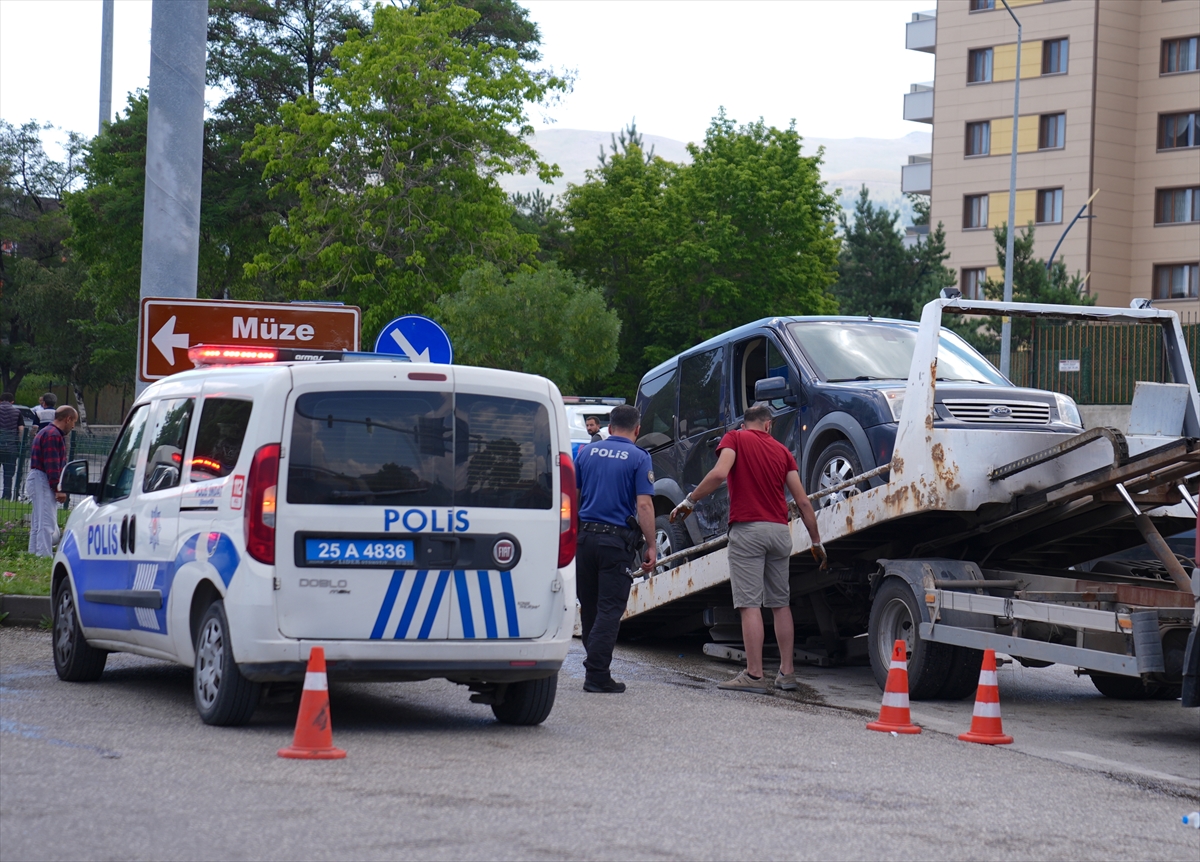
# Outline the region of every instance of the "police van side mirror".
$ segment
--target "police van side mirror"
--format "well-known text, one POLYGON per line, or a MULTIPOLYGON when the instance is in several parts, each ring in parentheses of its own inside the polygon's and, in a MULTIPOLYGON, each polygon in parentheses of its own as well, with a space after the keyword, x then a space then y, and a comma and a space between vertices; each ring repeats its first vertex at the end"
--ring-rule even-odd
POLYGON ((791 389, 786 378, 777 376, 760 379, 755 383, 754 392, 755 401, 768 401, 781 400, 786 404, 795 405, 798 399, 791 389))
POLYGON ((98 483, 89 483, 88 461, 82 459, 70 462, 65 466, 61 475, 59 486, 62 492, 67 494, 86 495, 94 494, 98 489, 98 483))

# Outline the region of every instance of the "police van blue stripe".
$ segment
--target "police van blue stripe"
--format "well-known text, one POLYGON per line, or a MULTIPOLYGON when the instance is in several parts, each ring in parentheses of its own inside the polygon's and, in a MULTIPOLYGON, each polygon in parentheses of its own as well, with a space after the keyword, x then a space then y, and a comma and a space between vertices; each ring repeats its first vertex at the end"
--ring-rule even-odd
POLYGON ((398 569, 394 570, 376 621, 370 636, 371 639, 381 639, 391 614, 406 571, 398 569))
POLYGON ((475 638, 475 631, 465 570, 456 570, 454 574, 457 596, 460 609, 464 638, 475 638))
POLYGON ((510 638, 519 637, 519 630, 517 612, 517 608, 510 571, 500 571, 500 577, 507 614, 508 634, 510 638))
POLYGON ((418 634, 418 639, 427 639, 429 635, 438 612, 449 576, 449 571, 442 570, 439 574, 425 616, 418 634))
POLYGON ((488 572, 480 569, 478 576, 481 592, 481 599, 484 611, 486 635, 490 640, 498 637, 495 613, 491 593, 488 572))
POLYGON ((394 635, 394 639, 405 639, 422 592, 429 570, 418 570, 412 586, 402 615, 394 635))

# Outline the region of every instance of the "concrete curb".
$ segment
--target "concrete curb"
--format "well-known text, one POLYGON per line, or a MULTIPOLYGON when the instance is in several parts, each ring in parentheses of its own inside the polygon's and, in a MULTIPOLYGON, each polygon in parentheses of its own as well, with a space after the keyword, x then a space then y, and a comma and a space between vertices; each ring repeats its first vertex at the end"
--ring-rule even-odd
POLYGON ((7 613, 3 620, 3 625, 37 626, 45 618, 51 618, 51 597, 44 596, 0 595, 0 614, 7 613))

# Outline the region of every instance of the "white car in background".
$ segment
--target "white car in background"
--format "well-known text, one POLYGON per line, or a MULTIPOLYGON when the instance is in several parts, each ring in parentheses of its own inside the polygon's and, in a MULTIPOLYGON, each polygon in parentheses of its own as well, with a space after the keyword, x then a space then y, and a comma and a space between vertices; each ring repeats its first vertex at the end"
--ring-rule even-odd
POLYGON ((608 418, 613 408, 627 403, 624 398, 608 397, 563 396, 568 428, 570 435, 572 458, 576 455, 580 447, 591 442, 591 436, 586 429, 586 419, 590 416, 597 416, 601 427, 600 433, 602 438, 608 438, 608 418))

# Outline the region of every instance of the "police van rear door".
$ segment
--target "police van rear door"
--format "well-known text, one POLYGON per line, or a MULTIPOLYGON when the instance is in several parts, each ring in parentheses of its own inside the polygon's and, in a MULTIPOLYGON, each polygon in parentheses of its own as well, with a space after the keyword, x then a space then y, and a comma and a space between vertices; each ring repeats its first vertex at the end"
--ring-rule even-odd
POLYGON ((282 635, 295 638, 404 640, 528 638, 540 636, 548 627, 551 583, 557 576, 558 513, 552 487, 556 453, 547 382, 504 373, 444 366, 375 362, 294 367, 295 383, 288 404, 279 479, 276 558, 278 623, 282 635))

